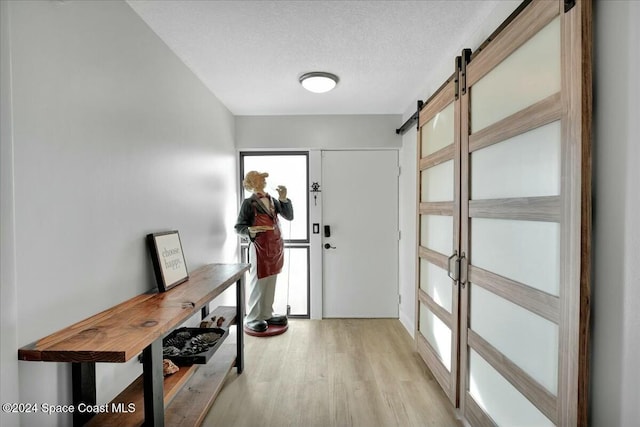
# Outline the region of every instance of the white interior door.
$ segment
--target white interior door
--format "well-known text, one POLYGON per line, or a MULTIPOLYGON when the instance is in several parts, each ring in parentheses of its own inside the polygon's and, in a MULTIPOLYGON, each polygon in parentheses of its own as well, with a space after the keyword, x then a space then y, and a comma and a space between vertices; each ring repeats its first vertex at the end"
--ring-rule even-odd
POLYGON ((394 150, 380 151, 323 151, 322 155, 323 245, 323 317, 373 318, 398 316, 398 153, 394 150), (329 238, 324 235, 326 225, 330 231, 329 238))

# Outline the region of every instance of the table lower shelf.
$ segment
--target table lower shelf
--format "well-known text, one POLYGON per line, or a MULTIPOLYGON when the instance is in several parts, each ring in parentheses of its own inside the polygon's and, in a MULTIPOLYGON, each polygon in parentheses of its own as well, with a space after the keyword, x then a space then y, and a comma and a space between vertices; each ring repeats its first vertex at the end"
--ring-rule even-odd
MULTIPOLYGON (((181 426, 195 427, 201 424, 216 398, 221 390, 227 375, 236 364, 237 346, 237 327, 230 327, 228 336, 207 364, 183 366, 175 373, 164 378, 164 385, 165 425, 174 427, 181 426)), ((144 397, 143 376, 141 375, 106 406, 108 411, 96 415, 85 425, 99 427, 142 426, 144 422, 144 397), (134 411, 128 412, 123 411, 136 407, 134 411)), ((223 312, 228 322, 235 319, 235 308, 229 307, 220 307, 211 314, 219 314, 221 309, 233 309, 233 313, 227 310, 223 312)))
POLYGON ((195 372, 188 382, 169 404, 165 408, 165 425, 174 427, 183 426, 187 427, 200 426, 222 388, 228 374, 235 365, 236 345, 225 342, 207 365, 199 365, 195 372))

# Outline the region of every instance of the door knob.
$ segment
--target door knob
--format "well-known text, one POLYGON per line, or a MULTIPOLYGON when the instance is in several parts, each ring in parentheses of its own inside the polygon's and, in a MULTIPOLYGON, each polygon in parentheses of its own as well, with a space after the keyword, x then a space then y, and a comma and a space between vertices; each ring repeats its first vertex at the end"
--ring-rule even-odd
POLYGON ((325 249, 334 249, 337 247, 332 246, 328 243, 327 242, 324 246, 325 249))

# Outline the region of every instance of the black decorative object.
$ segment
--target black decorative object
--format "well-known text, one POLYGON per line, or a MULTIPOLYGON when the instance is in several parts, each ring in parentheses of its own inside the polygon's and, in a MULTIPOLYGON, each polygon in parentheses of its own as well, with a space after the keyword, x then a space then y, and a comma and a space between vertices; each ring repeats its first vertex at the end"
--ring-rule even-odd
POLYGON ((320 184, 317 182, 313 182, 315 183, 312 183, 310 192, 314 193, 314 205, 317 205, 317 193, 322 191, 320 189, 320 184))
POLYGON ((189 277, 178 231, 169 231, 167 232, 155 233, 147 235, 147 242, 150 252, 158 287, 159 292, 164 292, 181 283, 187 281, 189 277))
POLYGON ((228 334, 228 329, 216 328, 190 328, 184 327, 173 331, 170 335, 163 339, 163 358, 171 360, 178 366, 186 366, 194 364, 206 364, 207 362, 220 346, 228 334))

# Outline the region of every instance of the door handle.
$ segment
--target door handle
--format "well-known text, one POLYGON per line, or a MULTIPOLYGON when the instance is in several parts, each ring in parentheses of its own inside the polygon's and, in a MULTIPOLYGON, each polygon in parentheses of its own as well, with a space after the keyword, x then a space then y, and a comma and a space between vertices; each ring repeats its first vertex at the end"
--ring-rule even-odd
POLYGON ((460 275, 465 277, 461 277, 460 280, 461 286, 464 288, 468 280, 468 260, 464 252, 462 252, 461 257, 458 264, 460 268, 460 275))
POLYGON ((448 258, 447 267, 448 276, 455 282, 459 281, 460 271, 460 258, 458 257, 457 250, 455 250, 453 254, 448 258), (452 262, 453 260, 455 265, 453 271, 452 270, 452 262))
POLYGON ((332 246, 328 243, 327 242, 324 246, 325 249, 336 249, 336 247, 332 246))

